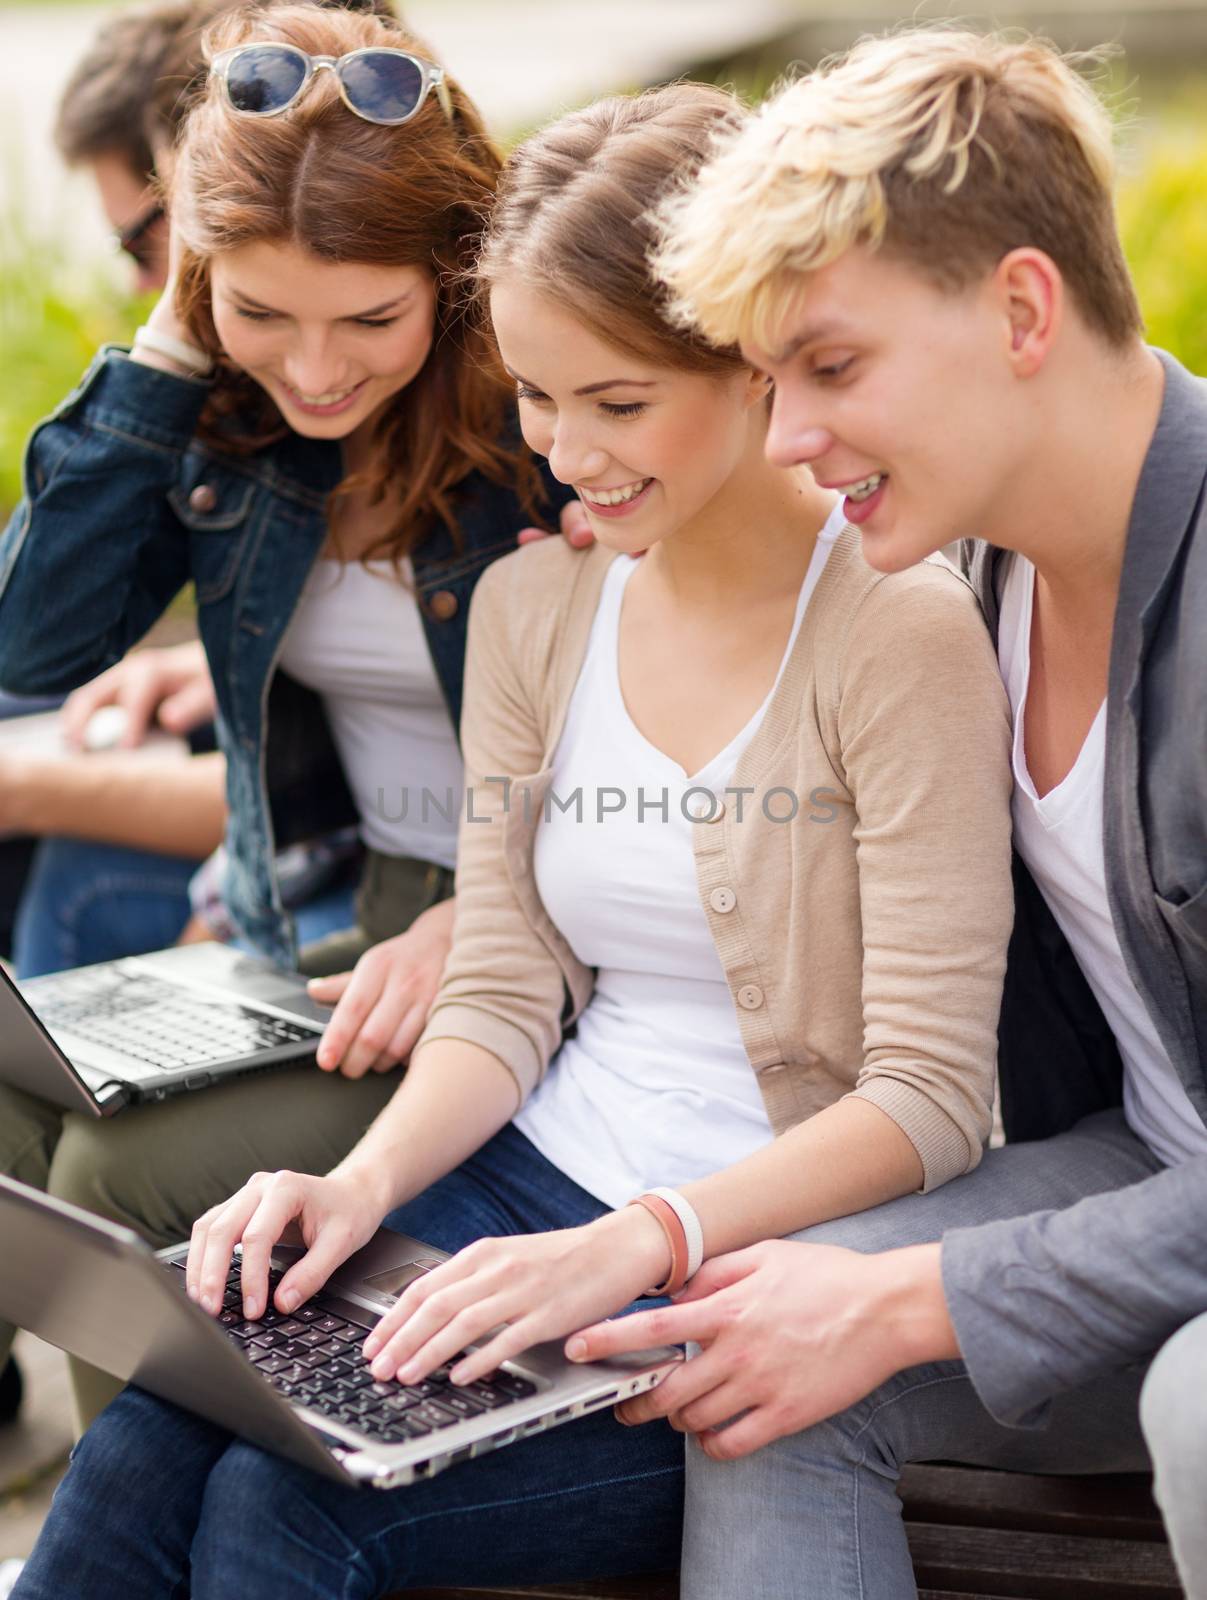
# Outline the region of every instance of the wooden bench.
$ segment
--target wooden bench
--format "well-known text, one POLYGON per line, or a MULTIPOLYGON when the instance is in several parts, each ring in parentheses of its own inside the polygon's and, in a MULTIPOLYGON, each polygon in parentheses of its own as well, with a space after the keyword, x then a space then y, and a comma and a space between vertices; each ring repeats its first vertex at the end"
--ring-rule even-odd
MULTIPOLYGON (((943 1466, 914 1466, 904 1472, 901 1489, 907 1531, 922 1600, 1181 1600, 1182 1594, 1146 1476, 1044 1477, 943 1466)), ((520 1588, 405 1590, 406 1600, 678 1600, 680 1586, 674 1573, 645 1577, 520 1588)))

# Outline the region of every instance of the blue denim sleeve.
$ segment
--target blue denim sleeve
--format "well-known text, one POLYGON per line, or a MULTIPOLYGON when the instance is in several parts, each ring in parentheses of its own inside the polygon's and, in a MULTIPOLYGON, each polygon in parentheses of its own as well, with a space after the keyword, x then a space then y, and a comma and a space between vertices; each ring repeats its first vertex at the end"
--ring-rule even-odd
POLYGON ((130 361, 124 352, 108 347, 99 354, 77 388, 31 436, 23 465, 23 496, 0 540, 0 686, 20 694, 64 693, 116 662, 146 631, 189 577, 187 537, 169 509, 167 495, 180 473, 181 456, 194 435, 209 385, 130 361))
POLYGON ((1199 1157, 1122 1189, 1091 1196, 1070 1207, 948 1232, 942 1244, 944 1290, 967 1371, 984 1405, 999 1422, 1015 1426, 1044 1426, 1048 1402, 1056 1395, 1149 1358, 1178 1328, 1207 1308, 1207 1157, 1199 1157))

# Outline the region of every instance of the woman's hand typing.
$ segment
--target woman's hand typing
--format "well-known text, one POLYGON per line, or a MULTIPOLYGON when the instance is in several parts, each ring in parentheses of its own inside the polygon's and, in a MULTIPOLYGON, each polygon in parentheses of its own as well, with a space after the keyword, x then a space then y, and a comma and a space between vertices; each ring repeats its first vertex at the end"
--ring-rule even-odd
POLYGON ((365 1342, 364 1353, 379 1381, 397 1376, 404 1383, 416 1383, 478 1339, 486 1342, 452 1369, 456 1383, 474 1382, 535 1343, 561 1337, 599 1318, 614 1314, 667 1275, 670 1250, 658 1222, 640 1207, 626 1207, 586 1226, 527 1236, 479 1240, 409 1286, 365 1342))
POLYGON ((318 1047, 317 1065, 356 1080, 371 1070, 385 1073, 407 1058, 421 1034, 437 991, 451 944, 455 901, 448 899, 422 913, 405 933, 371 947, 358 961, 353 971, 312 980, 308 989, 313 1000, 336 1006, 318 1047))
POLYGON ((211 1316, 221 1309, 224 1286, 236 1244, 242 1244, 241 1272, 244 1316, 252 1321, 266 1310, 270 1253, 279 1242, 305 1244, 307 1253, 284 1275, 275 1298, 278 1309, 288 1312, 316 1293, 334 1270, 372 1236, 390 1204, 389 1195, 379 1194, 363 1173, 320 1177, 282 1171, 255 1173, 233 1197, 206 1212, 193 1226, 186 1272, 187 1291, 211 1316))

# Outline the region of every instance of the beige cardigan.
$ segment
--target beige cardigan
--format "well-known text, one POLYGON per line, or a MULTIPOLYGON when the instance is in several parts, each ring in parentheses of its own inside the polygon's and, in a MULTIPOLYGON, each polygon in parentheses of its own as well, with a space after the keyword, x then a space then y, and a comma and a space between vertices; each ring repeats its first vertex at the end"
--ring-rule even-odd
MULTIPOLYGON (((941 558, 887 577, 864 563, 857 533, 848 526, 830 554, 767 712, 734 772, 733 787, 754 790, 748 798, 727 794, 725 814, 692 827, 700 898, 733 996, 739 1029, 776 1134, 850 1093, 875 1103, 903 1130, 918 1152, 929 1189, 976 1166, 990 1129, 1000 994, 1011 922, 1009 715, 991 644, 971 591, 941 558), (790 811, 794 794, 800 810, 791 823, 767 819, 790 811)), ((523 1101, 542 1077, 564 1034, 591 997, 594 973, 579 962, 544 910, 534 882, 533 846, 568 702, 578 678, 610 553, 598 546, 585 555, 552 538, 492 564, 477 586, 471 611, 462 737, 469 793, 460 833, 454 946, 420 1046, 439 1037, 469 1041, 493 1053, 512 1072, 523 1101)))

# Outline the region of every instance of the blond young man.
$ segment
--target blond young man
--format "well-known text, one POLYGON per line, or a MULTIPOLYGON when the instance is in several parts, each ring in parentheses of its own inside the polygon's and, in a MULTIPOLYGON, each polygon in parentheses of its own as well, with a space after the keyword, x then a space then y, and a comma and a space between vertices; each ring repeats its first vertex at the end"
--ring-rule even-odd
POLYGON ((872 565, 893 572, 958 539, 996 644, 1015 719, 1016 921, 999 1036, 1006 1145, 947 1188, 706 1263, 678 1305, 586 1331, 571 1353, 588 1357, 665 1340, 698 1340, 704 1353, 627 1412, 632 1423, 665 1413, 703 1447, 690 1449, 683 1591, 688 1600, 750 1594, 895 1600, 916 1592, 893 1486, 906 1460, 942 1459, 1053 1473, 1155 1468, 1157 1489, 1188 1593, 1207 1596, 1207 1253, 1207 456, 1207 386, 1146 343, 1113 221, 1111 127, 1090 88, 1042 44, 918 29, 858 45, 845 58, 784 90, 719 151, 694 187, 669 208, 660 267, 688 320, 718 342, 737 340, 777 386, 768 451, 784 466, 808 461, 821 484, 841 490, 872 565))

